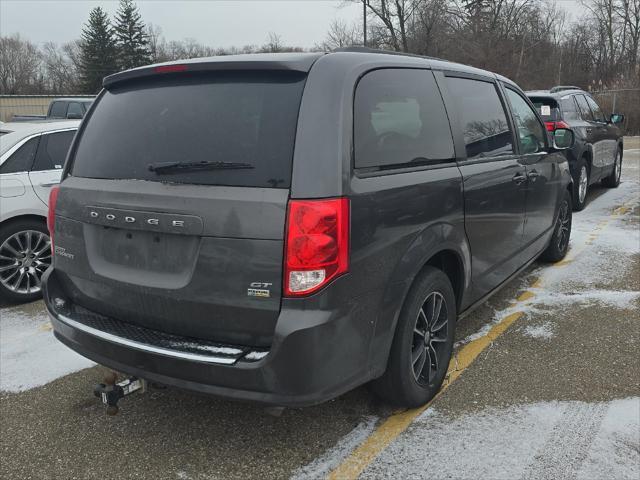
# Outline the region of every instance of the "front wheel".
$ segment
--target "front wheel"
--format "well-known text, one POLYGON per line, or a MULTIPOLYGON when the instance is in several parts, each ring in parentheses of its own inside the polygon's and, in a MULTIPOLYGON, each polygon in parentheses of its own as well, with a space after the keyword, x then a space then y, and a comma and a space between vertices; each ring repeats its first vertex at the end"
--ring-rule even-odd
POLYGON ((621 175, 622 153, 620 149, 618 149, 616 155, 613 168, 611 174, 607 177, 602 180, 602 185, 609 188, 617 188, 620 183, 621 175))
POLYGON ((572 225, 572 216, 571 197, 570 193, 566 190, 560 205, 554 229, 549 245, 542 255, 542 259, 551 262, 556 262, 561 260, 567 255, 572 225))
POLYGON ((11 302, 18 303, 33 301, 41 296, 41 279, 42 275, 51 263, 51 246, 48 231, 44 222, 29 219, 12 222, 0 227, 0 297, 11 302))
POLYGON ((449 279, 441 270, 431 267, 425 267, 408 294, 400 314, 386 370, 382 377, 372 382, 372 388, 377 395, 392 405, 411 408, 423 405, 432 399, 440 389, 447 372, 452 353, 457 312, 454 293, 449 279))

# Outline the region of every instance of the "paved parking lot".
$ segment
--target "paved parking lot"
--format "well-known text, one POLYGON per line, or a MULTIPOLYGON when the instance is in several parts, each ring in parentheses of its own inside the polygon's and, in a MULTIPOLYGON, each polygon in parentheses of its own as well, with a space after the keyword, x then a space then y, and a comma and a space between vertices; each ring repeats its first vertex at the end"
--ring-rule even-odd
POLYGON ((640 140, 627 141, 623 170, 623 183, 615 191, 594 186, 587 209, 575 214, 569 257, 557 265, 535 264, 491 300, 458 324, 456 352, 446 389, 426 409, 393 413, 362 388, 315 408, 285 410, 278 418, 256 406, 219 400, 173 389, 156 390, 124 399, 120 415, 108 418, 90 390, 106 371, 73 353, 54 340, 41 302, 17 307, 3 306, 0 313, 0 473, 3 478, 164 478, 187 479, 268 478, 423 478, 640 478, 640 469, 640 217, 640 140))

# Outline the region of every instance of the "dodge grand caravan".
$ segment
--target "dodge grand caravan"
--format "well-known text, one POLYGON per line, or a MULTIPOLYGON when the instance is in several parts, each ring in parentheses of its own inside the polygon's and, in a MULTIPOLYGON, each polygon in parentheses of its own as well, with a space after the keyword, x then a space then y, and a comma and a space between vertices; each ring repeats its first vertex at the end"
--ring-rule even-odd
POLYGON ((75 351, 113 369, 152 381, 220 396, 282 406, 315 405, 372 380, 372 389, 390 404, 420 406, 434 396, 446 376, 457 320, 542 254, 549 261, 559 261, 567 251, 571 226, 571 174, 561 149, 572 146, 573 132, 562 128, 549 135, 531 103, 514 82, 488 72, 440 60, 360 50, 322 54, 270 54, 200 59, 139 68, 109 76, 72 144, 60 186, 51 193, 49 220, 55 259, 44 280, 45 298, 57 338, 75 351))

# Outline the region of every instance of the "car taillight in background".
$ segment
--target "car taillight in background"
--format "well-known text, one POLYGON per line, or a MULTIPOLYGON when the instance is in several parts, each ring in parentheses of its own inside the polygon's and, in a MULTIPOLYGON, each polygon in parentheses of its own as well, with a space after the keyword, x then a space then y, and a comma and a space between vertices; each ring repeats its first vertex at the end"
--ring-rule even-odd
POLYGON ((340 275, 348 272, 349 254, 349 200, 345 198, 305 200, 290 200, 288 205, 284 268, 284 295, 292 297, 306 295, 318 290, 340 275))
POLYGON ((53 254, 54 248, 54 239, 55 217, 55 211, 59 190, 59 186, 55 186, 50 189, 48 208, 47 227, 49 231, 52 252, 53 254))
POLYGON ((568 124, 567 124, 563 121, 549 121, 545 122, 545 124, 547 131, 552 132, 553 132, 557 129, 562 128, 568 129, 570 128, 568 124))

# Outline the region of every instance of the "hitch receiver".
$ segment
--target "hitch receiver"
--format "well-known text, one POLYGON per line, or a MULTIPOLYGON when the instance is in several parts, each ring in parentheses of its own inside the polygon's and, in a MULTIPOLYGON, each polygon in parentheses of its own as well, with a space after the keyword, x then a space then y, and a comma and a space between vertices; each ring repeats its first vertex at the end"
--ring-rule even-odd
POLYGON ((119 410, 118 404, 119 400, 130 394, 140 390, 146 391, 146 381, 135 377, 128 378, 116 384, 117 376, 116 372, 112 372, 104 378, 104 383, 97 384, 94 388, 94 395, 99 398, 106 407, 106 413, 112 416, 117 414, 119 410))

